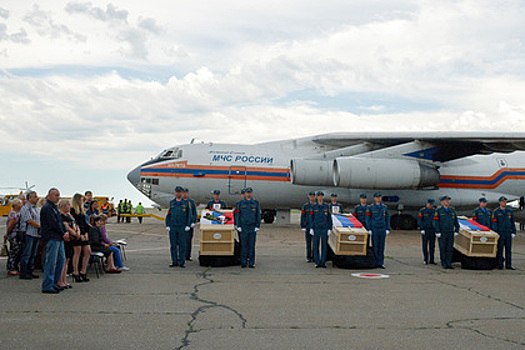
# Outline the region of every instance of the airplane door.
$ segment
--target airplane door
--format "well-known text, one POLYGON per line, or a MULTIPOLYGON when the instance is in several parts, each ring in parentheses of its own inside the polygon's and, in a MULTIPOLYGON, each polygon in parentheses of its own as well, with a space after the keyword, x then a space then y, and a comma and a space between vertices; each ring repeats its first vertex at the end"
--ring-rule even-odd
POLYGON ((241 189, 246 188, 246 167, 240 166, 230 166, 229 171, 228 182, 229 194, 233 195, 234 194, 240 194, 241 189))

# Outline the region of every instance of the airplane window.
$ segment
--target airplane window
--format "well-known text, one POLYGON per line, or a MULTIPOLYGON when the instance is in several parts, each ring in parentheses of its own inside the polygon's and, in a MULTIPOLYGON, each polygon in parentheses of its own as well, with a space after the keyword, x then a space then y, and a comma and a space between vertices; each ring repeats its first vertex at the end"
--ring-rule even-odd
POLYGON ((144 179, 146 180, 146 182, 145 180, 146 184, 151 184, 151 179, 149 178, 144 179))
POLYGON ((159 185, 159 179, 152 179, 152 181, 151 181, 153 185, 159 185))
POLYGON ((173 148, 175 149, 171 149, 165 150, 163 153, 162 152, 160 157, 163 158, 177 159, 182 157, 182 150, 181 150, 177 148, 173 148))

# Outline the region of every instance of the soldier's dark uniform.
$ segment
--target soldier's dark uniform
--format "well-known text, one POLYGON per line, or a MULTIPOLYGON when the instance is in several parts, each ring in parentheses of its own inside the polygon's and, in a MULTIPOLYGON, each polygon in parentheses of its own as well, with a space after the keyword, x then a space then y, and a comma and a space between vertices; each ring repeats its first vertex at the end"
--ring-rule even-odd
MULTIPOLYGON (((316 202, 307 201, 302 207, 300 221, 301 229, 305 232, 306 252, 306 259, 309 263, 313 261, 313 252, 312 243, 313 245, 312 236, 309 232, 309 220, 311 209, 316 202)), ((310 192, 309 195, 315 195, 315 192, 310 192)))
MULTIPOLYGON (((450 207, 447 209, 442 206, 436 209, 434 220, 434 228, 436 235, 441 234, 441 235, 438 239, 439 244, 441 265, 445 268, 452 269, 452 262, 454 238, 455 234, 458 233, 460 228, 457 215, 454 209, 450 207)), ((441 200, 445 200, 443 196, 441 200)))
MULTIPOLYGON (((255 254, 256 232, 259 230, 261 221, 261 210, 258 201, 252 198, 251 200, 245 199, 239 202, 236 210, 234 219, 235 223, 240 230, 239 234, 241 246, 241 267, 246 267, 246 264, 253 268, 255 265, 255 254)), ((247 188, 245 192, 252 192, 252 188, 247 188)))
MULTIPOLYGON (((488 228, 492 227, 491 226, 491 219, 492 215, 491 211, 487 208, 482 209, 480 206, 473 211, 472 218, 474 220, 480 224, 488 228)), ((481 197, 480 202, 486 202, 486 198, 482 198, 481 197)))
POLYGON ((220 210, 225 209, 227 208, 226 203, 222 200, 215 202, 214 200, 210 200, 207 204, 206 207, 206 209, 211 210, 215 210, 219 209, 220 210))
MULTIPOLYGON (((514 213, 510 208, 506 207, 504 210, 499 207, 493 211, 491 228, 500 235, 499 236, 497 252, 498 267, 502 270, 504 261, 506 269, 514 269, 512 266, 512 239, 516 232, 514 213), (505 249, 505 259, 503 259, 503 249, 505 249)), ((504 198, 503 196, 500 201, 504 198)))
POLYGON ((313 255, 316 266, 321 267, 325 267, 326 261, 326 255, 328 234, 328 230, 331 230, 333 225, 329 206, 325 204, 321 204, 316 203, 312 207, 310 212, 309 227, 308 231, 313 230, 313 255), (319 252, 319 244, 321 244, 321 252, 319 252))
MULTIPOLYGON (((170 249, 171 254, 172 266, 177 266, 185 267, 187 238, 188 236, 191 224, 191 217, 189 203, 182 198, 179 202, 175 197, 170 203, 170 208, 165 220, 166 227, 169 227, 170 249)), ((176 191, 182 191, 182 187, 177 186, 176 191)))
MULTIPOLYGON (((418 215, 418 225, 420 228, 422 235, 422 248, 424 259, 425 264, 435 264, 435 238, 434 224, 435 208, 433 207, 429 209, 425 206, 419 210, 418 215)), ((430 199, 426 202, 432 205, 436 202, 432 199, 430 199)))
MULTIPOLYGON (((390 228, 390 219, 387 207, 383 204, 376 205, 375 203, 368 206, 366 214, 366 225, 369 230, 372 231, 372 240, 373 250, 376 257, 378 267, 384 267, 384 255, 386 235, 390 228)), ((376 197, 375 193, 374 197, 376 197)))
MULTIPOLYGON (((366 214, 368 207, 368 205, 361 205, 361 203, 354 207, 354 215, 361 223, 365 228, 365 229, 370 230, 367 226, 366 218, 366 214)), ((362 194, 359 198, 366 198, 366 195, 362 194)))
MULTIPOLYGON (((192 241, 194 236, 194 229, 197 219, 197 214, 196 205, 195 201, 190 198, 189 197, 187 201, 189 206, 191 218, 190 220, 191 224, 190 226, 190 230, 188 233, 186 248, 186 260, 191 260, 192 245, 192 241)), ((186 187, 185 192, 189 192, 189 191, 186 187)))

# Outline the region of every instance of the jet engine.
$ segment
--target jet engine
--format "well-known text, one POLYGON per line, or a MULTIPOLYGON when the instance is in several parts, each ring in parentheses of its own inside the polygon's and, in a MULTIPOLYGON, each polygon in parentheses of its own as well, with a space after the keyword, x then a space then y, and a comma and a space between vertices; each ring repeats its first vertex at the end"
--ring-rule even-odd
POLYGON ((302 159, 291 159, 290 172, 291 182, 296 185, 323 186, 333 186, 333 161, 314 160, 302 159))
POLYGON ((426 164, 411 160, 399 159, 379 159, 348 157, 340 157, 333 161, 333 184, 338 187, 355 188, 380 189, 415 189, 435 186, 439 183, 440 175, 436 168, 426 164))

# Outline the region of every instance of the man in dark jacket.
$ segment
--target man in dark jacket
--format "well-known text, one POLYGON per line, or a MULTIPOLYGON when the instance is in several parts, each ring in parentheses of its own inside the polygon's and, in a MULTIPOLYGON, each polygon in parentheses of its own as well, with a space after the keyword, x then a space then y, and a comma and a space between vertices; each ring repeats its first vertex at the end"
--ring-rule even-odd
POLYGON ((44 272, 42 284, 42 293, 51 294, 56 294, 65 288, 57 286, 61 275, 65 261, 64 243, 64 239, 68 239, 68 234, 64 227, 56 204, 57 204, 60 198, 60 194, 59 190, 55 188, 51 188, 48 193, 46 204, 42 207, 40 215, 41 231, 42 241, 46 249, 46 258, 43 272, 44 272))

